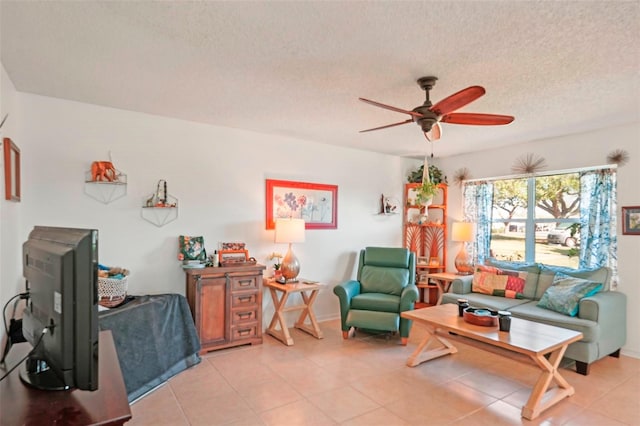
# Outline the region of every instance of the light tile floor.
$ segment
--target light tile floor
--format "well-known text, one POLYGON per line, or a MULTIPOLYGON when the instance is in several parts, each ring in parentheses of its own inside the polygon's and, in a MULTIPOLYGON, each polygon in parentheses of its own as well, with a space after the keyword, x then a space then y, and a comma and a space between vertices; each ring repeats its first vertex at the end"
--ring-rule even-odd
POLYGON ((132 405, 133 418, 127 425, 386 425, 518 425, 522 424, 565 425, 640 425, 640 360, 623 356, 619 359, 608 357, 593 364, 589 376, 582 376, 567 368, 561 373, 575 387, 576 393, 545 412, 533 421, 522 420, 520 412, 538 375, 534 367, 457 343, 460 352, 411 368, 404 364, 424 335, 424 331, 414 325, 408 346, 401 346, 399 337, 357 333, 356 337, 344 341, 337 320, 320 323, 325 337, 322 341, 295 329, 291 331, 296 345, 289 348, 266 334, 262 345, 247 346, 211 352, 204 356, 201 363, 169 380, 166 384, 132 405))

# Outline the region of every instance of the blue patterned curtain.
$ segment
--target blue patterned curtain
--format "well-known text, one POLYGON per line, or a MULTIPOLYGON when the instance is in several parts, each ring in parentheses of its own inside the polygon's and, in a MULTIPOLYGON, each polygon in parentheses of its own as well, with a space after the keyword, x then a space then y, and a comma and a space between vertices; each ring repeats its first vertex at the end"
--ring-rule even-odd
POLYGON ((465 221, 476 223, 476 237, 473 249, 475 264, 483 264, 486 258, 490 257, 491 228, 493 193, 493 184, 490 182, 473 182, 464 184, 463 195, 464 205, 463 212, 465 221))
POLYGON ((581 242, 579 264, 579 268, 595 268, 605 266, 609 267, 613 272, 611 283, 612 288, 617 287, 617 242, 616 229, 617 225, 616 204, 616 172, 612 169, 599 170, 581 173, 580 182, 581 188, 580 221, 581 242))

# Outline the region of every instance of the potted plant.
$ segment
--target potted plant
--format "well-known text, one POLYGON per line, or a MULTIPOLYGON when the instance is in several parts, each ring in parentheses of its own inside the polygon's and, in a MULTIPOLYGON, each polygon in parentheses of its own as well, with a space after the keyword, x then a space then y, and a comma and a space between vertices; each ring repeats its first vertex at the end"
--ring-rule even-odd
POLYGON ((429 180, 424 180, 419 187, 415 188, 416 196, 416 203, 419 204, 427 205, 431 204, 433 197, 437 191, 437 185, 429 180))
POLYGON ((283 257, 281 253, 274 252, 269 256, 269 260, 275 260, 274 265, 273 263, 274 273, 274 278, 279 278, 283 272, 280 270, 281 266, 281 261, 282 257, 283 257))
POLYGON ((409 183, 421 183, 421 186, 415 188, 416 198, 416 204, 419 204, 427 206, 431 204, 433 197, 438 192, 437 184, 442 183, 446 183, 446 177, 439 168, 434 165, 427 166, 427 173, 425 173, 425 165, 421 165, 418 169, 410 173, 407 179, 409 183))

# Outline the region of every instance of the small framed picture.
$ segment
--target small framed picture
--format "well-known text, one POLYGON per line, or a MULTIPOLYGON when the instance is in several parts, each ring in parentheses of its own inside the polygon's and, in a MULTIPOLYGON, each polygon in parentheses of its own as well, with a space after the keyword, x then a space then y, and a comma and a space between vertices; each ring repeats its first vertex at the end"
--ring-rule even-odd
POLYGON ((622 207, 622 215, 623 229, 622 233, 625 235, 640 235, 640 206, 629 206, 625 207, 622 207))
POLYGON ((430 257, 429 260, 429 266, 438 266, 440 265, 440 261, 438 257, 430 257))
POLYGON ((417 259, 417 264, 420 265, 428 265, 429 263, 429 259, 428 257, 418 256, 417 259))

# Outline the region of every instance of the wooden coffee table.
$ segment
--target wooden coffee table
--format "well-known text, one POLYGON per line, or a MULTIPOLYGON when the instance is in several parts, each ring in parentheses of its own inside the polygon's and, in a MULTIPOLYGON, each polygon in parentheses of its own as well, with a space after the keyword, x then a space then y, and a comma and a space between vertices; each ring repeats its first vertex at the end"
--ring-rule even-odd
POLYGON ((476 326, 468 323, 458 316, 458 307, 452 303, 410 311, 402 312, 401 316, 408 319, 425 328, 429 333, 407 360, 407 365, 413 367, 435 358, 457 352, 456 348, 450 343, 449 339, 463 342, 475 347, 505 356, 511 359, 531 361, 542 371, 534 386, 527 402, 522 409, 521 416, 530 420, 538 417, 540 413, 565 398, 574 394, 574 389, 559 373, 558 366, 569 344, 579 340, 583 337, 580 332, 512 317, 510 332, 500 332, 497 326, 493 327, 476 326), (553 380, 557 383, 557 387, 549 388, 553 380), (434 347, 426 350, 430 345, 434 347))

